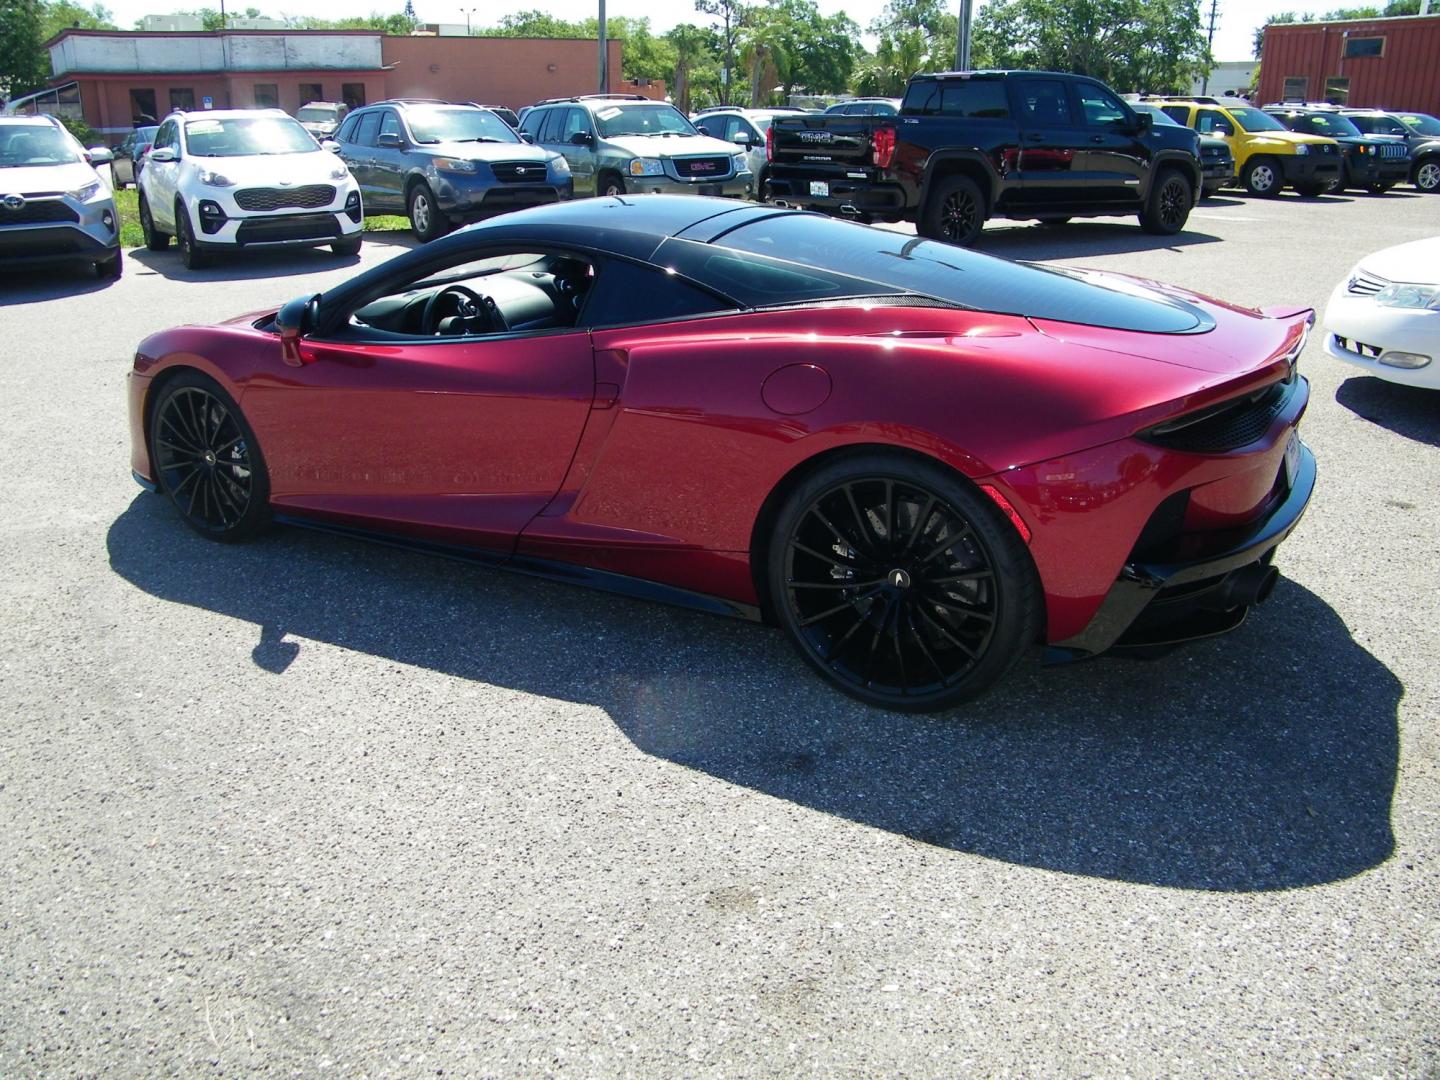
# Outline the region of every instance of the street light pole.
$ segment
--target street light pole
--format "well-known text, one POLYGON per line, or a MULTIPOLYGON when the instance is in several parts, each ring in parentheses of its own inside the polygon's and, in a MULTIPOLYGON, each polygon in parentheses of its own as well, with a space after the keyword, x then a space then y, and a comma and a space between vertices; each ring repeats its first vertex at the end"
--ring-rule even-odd
POLYGON ((971 54, 970 42, 973 0, 960 0, 958 24, 955 70, 960 71, 970 71, 971 64, 970 60, 971 54))
POLYGON ((609 93, 608 49, 607 38, 606 7, 605 0, 599 0, 598 5, 598 93, 609 93))

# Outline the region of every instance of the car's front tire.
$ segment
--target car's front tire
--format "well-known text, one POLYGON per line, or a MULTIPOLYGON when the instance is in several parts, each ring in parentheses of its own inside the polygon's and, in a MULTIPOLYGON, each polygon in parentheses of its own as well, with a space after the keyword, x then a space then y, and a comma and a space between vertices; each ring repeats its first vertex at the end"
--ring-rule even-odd
POLYGON ((159 230, 156 226, 146 198, 142 190, 138 197, 138 217, 145 245, 150 251, 162 251, 168 249, 170 242, 170 235, 159 230))
POLYGON ((1282 172, 1276 160, 1269 157, 1261 156, 1253 159, 1246 165, 1242 180, 1249 194, 1266 197, 1273 197, 1279 195, 1284 185, 1282 172))
POLYGON ((1414 186, 1419 190, 1426 193, 1440 192, 1440 157, 1432 157, 1421 161, 1415 168, 1412 180, 1414 186))
POLYGON ((627 192, 624 180, 619 174, 612 172, 603 172, 597 180, 597 193, 603 197, 623 195, 627 192))
POLYGON ((353 237, 336 241, 330 245, 333 253, 338 256, 345 257, 357 256, 360 252, 362 247, 362 237, 358 234, 353 237))
POLYGON ((839 458, 813 472, 789 495, 775 520, 765 560, 767 592, 776 618, 806 662, 844 692, 869 704, 905 711, 940 711, 975 697, 1004 675, 1040 633, 1044 605, 1033 563, 1016 529, 987 497, 938 464, 879 452, 839 458))
POLYGON ((433 192, 427 184, 421 182, 413 186, 407 199, 407 211, 414 235, 422 242, 429 242, 445 234, 448 230, 448 221, 436 202, 433 192))
POLYGON ((165 382, 154 396, 147 423, 151 464, 159 487, 192 529, 211 539, 229 542, 249 538, 264 528, 269 520, 269 477, 257 440, 235 402, 215 381, 197 371, 186 371, 165 382))
POLYGON ((194 270, 204 269, 212 265, 213 259, 211 255, 198 247, 187 213, 183 205, 178 200, 175 207, 176 237, 183 263, 187 269, 194 270))
POLYGON ((117 248, 112 258, 95 263, 96 276, 103 280, 119 280, 123 273, 123 251, 117 248))
POLYGON ((1174 235, 1183 229, 1193 202, 1193 188, 1190 182, 1182 173, 1172 168, 1162 172, 1150 193, 1139 219, 1143 232, 1158 235, 1174 235))
POLYGON ((981 235, 987 214, 985 201, 978 185, 971 178, 961 175, 954 175, 940 181, 932 192, 920 217, 918 232, 927 238, 960 246, 970 246, 981 235))

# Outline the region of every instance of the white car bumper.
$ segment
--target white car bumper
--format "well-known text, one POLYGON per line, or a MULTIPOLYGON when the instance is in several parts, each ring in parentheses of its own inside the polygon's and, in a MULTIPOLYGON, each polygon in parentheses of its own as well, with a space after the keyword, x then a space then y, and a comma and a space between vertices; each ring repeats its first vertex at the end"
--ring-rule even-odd
POLYGON ((360 234, 364 224, 358 186, 351 177, 343 180, 286 189, 279 187, 202 188, 185 199, 198 247, 256 247, 321 245, 360 234), (330 198, 320 198, 324 188, 330 189, 330 198))
POLYGON ((1348 292, 1348 281, 1342 281, 1332 294, 1324 318, 1324 348, 1327 354, 1379 378, 1403 385, 1440 389, 1440 310, 1391 308, 1377 304, 1371 296, 1348 292), (1430 357, 1430 362, 1419 368, 1399 367, 1382 362, 1387 355, 1395 352, 1411 353, 1430 357))

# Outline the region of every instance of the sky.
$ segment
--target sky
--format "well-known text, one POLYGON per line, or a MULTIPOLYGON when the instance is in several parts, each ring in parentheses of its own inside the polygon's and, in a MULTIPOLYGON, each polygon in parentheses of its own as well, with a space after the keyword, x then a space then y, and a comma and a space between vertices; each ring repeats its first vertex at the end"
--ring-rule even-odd
MULTIPOLYGON (((417 13, 424 22, 464 24, 467 8, 475 25, 493 25, 509 12, 540 8, 564 20, 577 20, 596 14, 597 0, 493 0, 483 5, 462 0, 414 0, 417 13)), ((1336 6, 1335 2, 1317 7, 1298 4, 1293 0, 1220 0, 1214 53, 1218 60, 1250 60, 1254 30, 1267 15, 1284 10, 1323 12, 1336 6)), ((227 9, 255 7, 270 16, 305 16, 339 18, 376 9, 385 13, 403 9, 403 1, 333 0, 228 0, 227 9)), ((650 16, 652 26, 661 33, 680 22, 701 22, 707 18, 695 12, 693 0, 607 0, 607 14, 634 17, 650 16)), ((146 14, 166 14, 178 8, 218 7, 218 0, 101 0, 112 11, 115 24, 126 28, 146 14)), ((821 10, 827 14, 842 10, 864 28, 882 11, 886 0, 817 0, 821 10)), ((1210 0, 1201 0, 1203 13, 1208 13, 1210 0)))

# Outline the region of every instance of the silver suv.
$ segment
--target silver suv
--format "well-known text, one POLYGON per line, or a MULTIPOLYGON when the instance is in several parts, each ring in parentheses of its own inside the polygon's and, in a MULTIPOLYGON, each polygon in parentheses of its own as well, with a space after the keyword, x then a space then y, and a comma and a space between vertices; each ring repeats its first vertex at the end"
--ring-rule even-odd
POLYGON ((683 193, 743 198, 755 192, 755 178, 742 148, 701 133, 674 106, 635 95, 589 95, 541 102, 524 115, 520 128, 527 140, 564 155, 573 174, 575 195, 614 195, 628 193, 683 193))
POLYGON ((104 147, 84 148, 56 118, 44 116, 0 116, 0 269, 71 263, 92 264, 102 278, 120 278, 124 262, 119 241, 119 225, 111 187, 92 166, 112 161, 112 153, 104 147))

